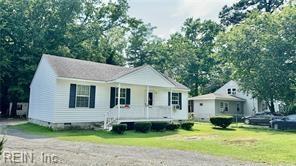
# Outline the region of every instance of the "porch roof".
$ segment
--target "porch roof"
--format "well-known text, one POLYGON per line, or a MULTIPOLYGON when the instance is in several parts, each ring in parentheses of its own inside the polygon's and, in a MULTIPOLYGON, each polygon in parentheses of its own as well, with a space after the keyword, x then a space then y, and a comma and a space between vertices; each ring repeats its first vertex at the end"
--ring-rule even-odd
POLYGON ((221 94, 215 93, 210 93, 208 94, 202 95, 189 98, 189 100, 220 100, 235 101, 244 101, 246 100, 232 95, 221 94))

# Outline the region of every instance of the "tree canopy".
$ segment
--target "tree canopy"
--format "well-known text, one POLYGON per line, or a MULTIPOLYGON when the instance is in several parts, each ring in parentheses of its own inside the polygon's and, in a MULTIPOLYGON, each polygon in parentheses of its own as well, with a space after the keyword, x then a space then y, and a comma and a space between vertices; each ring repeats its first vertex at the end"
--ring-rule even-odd
POLYGON ((219 14, 219 18, 221 19, 221 23, 226 26, 227 26, 239 23, 247 17, 247 15, 253 11, 258 11, 267 12, 271 13, 275 11, 284 4, 285 0, 241 0, 231 5, 233 6, 229 6, 225 5, 222 10, 219 14))
POLYGON ((296 68, 296 39, 296 12, 295 7, 286 7, 284 10, 270 14, 270 13, 261 14, 257 12, 252 13, 243 23, 232 28, 227 32, 219 35, 216 45, 217 54, 218 56, 231 64, 234 71, 233 76, 239 83, 244 90, 250 93, 255 97, 259 97, 267 102, 271 111, 274 111, 273 101, 277 100, 289 102, 295 102, 296 68))
POLYGON ((180 31, 173 34, 166 40, 153 35, 154 26, 141 20, 128 15, 128 0, 116 0, 107 2, 99 0, 32 0, 28 1, 18 0, 13 1, 7 0, 0 0, 0 90, 0 108, 3 116, 7 115, 8 105, 12 102, 14 111, 18 101, 28 101, 30 83, 43 53, 117 65, 136 67, 141 65, 148 64, 190 88, 191 96, 212 92, 231 79, 237 79, 245 90, 269 102, 271 107, 273 100, 280 100, 290 103, 295 102, 295 17, 295 9, 292 5, 284 7, 285 0, 272 0, 268 1, 256 0, 241 0, 230 7, 224 7, 220 13, 221 24, 212 21, 193 18, 187 18, 183 24, 180 31))

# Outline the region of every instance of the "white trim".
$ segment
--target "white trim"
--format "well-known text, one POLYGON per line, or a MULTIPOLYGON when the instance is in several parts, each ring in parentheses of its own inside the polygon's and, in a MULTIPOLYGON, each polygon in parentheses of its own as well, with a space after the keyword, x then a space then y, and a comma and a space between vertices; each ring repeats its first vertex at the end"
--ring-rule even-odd
MULTIPOLYGON (((90 97, 91 89, 91 85, 87 85, 75 84, 76 86, 75 103, 75 108, 90 108, 90 97), (78 90, 78 86, 88 86, 89 88, 89 95, 87 96, 88 98, 88 106, 86 107, 78 107, 77 104, 77 100, 78 92, 77 94, 78 90)), ((86 94, 85 96, 81 95, 78 96, 81 96, 86 97, 86 94)))
POLYGON ((107 83, 109 82, 103 81, 97 81, 93 80, 81 79, 74 78, 62 77, 58 76, 57 79, 62 80, 76 81, 80 81, 85 82, 86 81, 92 83, 107 83))
MULTIPOLYGON (((118 120, 120 117, 120 95, 121 87, 119 82, 118 87, 118 92, 117 93, 119 97, 119 100, 117 100, 117 104, 118 114, 118 120)), ((116 97, 115 100, 116 102, 116 97)), ((116 89, 115 90, 116 92, 116 89)), ((115 94, 115 96, 116 96, 116 95, 115 94)))
MULTIPOLYGON (((153 68, 151 66, 147 65, 148 66, 145 66, 142 68, 138 70, 133 71, 129 73, 118 78, 111 81, 107 81, 110 82, 120 82, 117 80, 122 79, 123 79, 128 76, 132 74, 134 74, 148 68, 150 68, 152 71, 153 72, 160 76, 162 78, 170 85, 172 85, 168 88, 172 88, 176 87, 175 85, 170 82, 172 81, 170 81, 157 71, 153 68)), ((139 84, 134 84, 137 85, 141 85, 139 84)))

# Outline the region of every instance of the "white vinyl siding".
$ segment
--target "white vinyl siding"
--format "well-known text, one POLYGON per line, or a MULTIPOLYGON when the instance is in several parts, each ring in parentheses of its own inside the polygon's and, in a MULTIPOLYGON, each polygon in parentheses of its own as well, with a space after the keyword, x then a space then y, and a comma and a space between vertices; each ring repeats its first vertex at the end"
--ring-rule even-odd
POLYGON ((40 62, 36 71, 30 87, 29 111, 28 116, 29 118, 44 121, 50 122, 53 121, 53 112, 55 108, 54 105, 55 100, 54 100, 56 89, 56 75, 54 71, 49 64, 45 58, 43 57, 40 62))
MULTIPOLYGON (((56 105, 55 118, 54 118, 56 123, 86 122, 100 122, 104 120, 105 113, 110 110, 110 91, 111 87, 116 87, 116 84, 96 83, 84 81, 74 81, 58 79, 57 82, 56 105), (70 84, 85 85, 96 85, 96 96, 95 109, 85 108, 68 108, 69 100, 69 94, 70 84)), ((146 86, 129 85, 121 84, 121 89, 131 88, 131 105, 138 108, 144 108, 146 100, 146 86)), ((163 88, 150 87, 151 92, 153 92, 154 101, 153 106, 167 106, 168 102, 168 93, 169 89, 163 88)), ((178 93, 182 93, 182 110, 178 110, 173 113, 173 117, 179 120, 183 120, 187 119, 188 115, 188 104, 187 100, 188 96, 187 92, 178 91, 178 93)), ((124 111, 122 111, 120 116, 124 116, 124 111)))

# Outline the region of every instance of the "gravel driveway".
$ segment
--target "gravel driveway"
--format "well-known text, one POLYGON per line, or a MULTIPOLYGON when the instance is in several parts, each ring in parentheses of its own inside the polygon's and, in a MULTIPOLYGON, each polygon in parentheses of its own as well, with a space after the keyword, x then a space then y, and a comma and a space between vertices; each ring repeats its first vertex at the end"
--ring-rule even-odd
POLYGON ((130 165, 134 166, 151 165, 191 165, 247 165, 263 165, 255 163, 240 161, 223 157, 219 157, 186 151, 151 148, 147 148, 124 146, 107 145, 79 142, 72 142, 64 141, 53 138, 39 137, 41 136, 27 134, 15 129, 7 129, 4 124, 0 124, 1 129, 6 128, 6 129, 1 131, 5 133, 7 140, 5 144, 3 156, 1 156, 0 165, 25 165, 22 159, 20 164, 13 163, 8 159, 4 163, 4 156, 15 155, 13 152, 21 152, 21 154, 29 154, 33 153, 34 160, 32 164, 30 159, 27 161, 28 165, 83 165, 87 166, 94 165, 110 165, 114 166, 121 165, 130 165), (42 160, 42 152, 45 156, 49 156, 46 164, 42 160))

